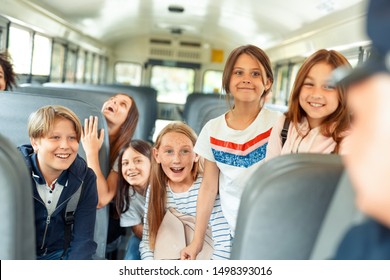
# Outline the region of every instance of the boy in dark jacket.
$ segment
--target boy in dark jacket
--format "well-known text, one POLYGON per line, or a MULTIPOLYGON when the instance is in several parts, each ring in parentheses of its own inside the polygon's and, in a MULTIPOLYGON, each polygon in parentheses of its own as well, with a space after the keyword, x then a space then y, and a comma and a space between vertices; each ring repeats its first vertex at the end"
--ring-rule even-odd
MULTIPOLYGON (((29 117, 28 129, 31 145, 24 145, 19 148, 24 157, 32 175, 36 233, 36 243, 37 259, 91 259, 96 250, 96 244, 93 240, 97 202, 96 176, 83 159, 77 155, 82 129, 81 124, 77 116, 66 107, 53 105, 40 108, 29 117), (74 213, 74 221, 69 235, 65 233, 70 227, 66 226, 65 214, 67 205, 79 188, 82 188, 78 203, 74 213)), ((73 220, 68 214, 67 220, 73 220)))

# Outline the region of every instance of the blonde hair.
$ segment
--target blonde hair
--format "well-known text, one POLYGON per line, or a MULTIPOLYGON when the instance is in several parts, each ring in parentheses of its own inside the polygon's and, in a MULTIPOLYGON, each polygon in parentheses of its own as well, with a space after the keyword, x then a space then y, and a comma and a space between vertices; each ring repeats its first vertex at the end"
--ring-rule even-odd
MULTIPOLYGON (((169 179, 162 169, 161 165, 156 161, 155 157, 152 157, 151 165, 150 190, 149 197, 147 218, 149 227, 149 235, 150 249, 154 249, 157 233, 165 214, 166 200, 167 194, 166 189, 166 185, 169 179)), ((153 147, 157 149, 161 146, 162 139, 167 133, 174 132, 183 134, 189 138, 194 146, 198 137, 197 136, 193 129, 183 122, 172 122, 163 128, 159 134, 153 147)), ((194 182, 197 178, 200 171, 201 173, 199 161, 193 163, 193 167, 191 172, 194 182)))
POLYGON ((28 134, 30 138, 41 138, 47 136, 52 129, 54 125, 55 120, 61 118, 66 119, 72 122, 74 126, 76 133, 77 141, 79 142, 81 137, 82 127, 79 119, 75 113, 68 108, 63 106, 57 105, 49 105, 40 108, 29 116, 28 125, 28 134))

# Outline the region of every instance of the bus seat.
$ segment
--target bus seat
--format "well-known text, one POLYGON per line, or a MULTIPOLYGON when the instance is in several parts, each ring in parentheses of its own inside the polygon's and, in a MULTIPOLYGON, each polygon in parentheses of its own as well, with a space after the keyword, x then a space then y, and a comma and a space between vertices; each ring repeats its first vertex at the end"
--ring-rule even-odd
POLYGON ((345 170, 338 184, 337 188, 330 204, 313 248, 310 259, 317 259, 321 260, 328 259, 332 259, 342 239, 350 227, 356 224, 362 223, 367 217, 355 206, 355 193, 352 186, 347 172, 345 170))
MULTIPOLYGON (((101 112, 100 108, 90 105, 85 102, 79 100, 68 98, 63 98, 55 96, 48 96, 17 92, 18 88, 14 92, 3 92, 0 96, 0 125, 1 129, 7 136, 15 147, 24 144, 30 143, 27 130, 27 124, 29 115, 34 111, 43 106, 52 104, 66 106, 75 112, 78 117, 82 120, 92 115, 98 116, 99 120, 99 129, 103 128, 108 131, 105 119, 101 112)), ((95 257, 99 259, 105 258, 105 253, 108 225, 108 207, 98 209, 95 230, 95 240, 98 244, 97 252, 95 257)), ((105 133, 105 138, 102 146, 99 152, 99 160, 103 174, 107 177, 109 170, 109 142, 107 133, 105 133)), ((79 145, 79 153, 81 157, 86 158, 82 145, 79 145)))
POLYGON ((250 179, 242 195, 238 216, 236 229, 231 258, 236 259, 309 259, 312 252, 324 218, 343 170, 343 166, 339 156, 331 154, 290 154, 280 156, 264 163, 250 179))
MULTIPOLYGON (((1 219, 0 228, 0 260, 27 260, 36 258, 35 244, 34 213, 32 193, 31 178, 20 152, 16 148, 4 135, 0 135, 0 221, 1 219)), ((2 130, 3 134, 7 130, 2 130)))
POLYGON ((193 93, 187 96, 186 103, 184 107, 183 116, 183 120, 198 134, 199 134, 203 126, 209 119, 205 118, 204 112, 208 112, 209 117, 222 115, 229 110, 229 106, 227 102, 224 97, 220 94, 209 94, 197 93, 193 93), (213 110, 212 115, 209 110, 213 110))
POLYGON ((210 120, 219 116, 225 113, 229 110, 226 103, 219 103, 221 104, 217 104, 209 106, 205 106, 205 107, 200 109, 199 112, 199 117, 197 121, 194 125, 195 129, 200 131, 197 131, 198 135, 199 134, 204 125, 210 120))
POLYGON ((141 86, 140 87, 134 86, 121 85, 109 84, 105 85, 83 84, 75 84, 53 83, 46 83, 42 86, 46 88, 59 89, 63 89, 70 94, 82 99, 82 100, 91 102, 95 105, 101 108, 104 102, 108 97, 106 96, 111 96, 117 93, 123 93, 133 97, 137 106, 139 113, 139 120, 133 139, 141 139, 152 142, 152 137, 154 130, 157 117, 157 92, 153 87, 141 86), (99 99, 94 101, 91 100, 91 94, 96 97, 97 93, 105 95, 103 102, 99 99), (74 91, 77 90, 77 93, 69 93, 69 91, 74 91), (88 97, 84 96, 88 94, 88 97))

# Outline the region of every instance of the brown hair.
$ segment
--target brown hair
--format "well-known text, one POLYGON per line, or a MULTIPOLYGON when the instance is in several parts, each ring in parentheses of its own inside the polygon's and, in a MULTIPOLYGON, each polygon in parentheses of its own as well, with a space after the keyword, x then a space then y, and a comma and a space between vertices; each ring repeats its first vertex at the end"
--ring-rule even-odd
POLYGON ((79 119, 75 113, 68 108, 63 106, 57 105, 48 105, 50 106, 45 106, 32 113, 29 117, 28 124, 28 134, 30 138, 38 139, 47 136, 53 127, 56 119, 61 118, 67 119, 73 123, 76 133, 77 141, 80 142, 82 127, 79 119))
POLYGON ((125 121, 121 126, 120 130, 114 137, 111 141, 110 146, 110 154, 109 158, 110 164, 111 169, 114 163, 117 158, 120 151, 133 136, 138 122, 139 116, 139 112, 133 97, 130 96, 124 93, 119 93, 113 96, 123 95, 129 97, 132 103, 125 121))
MULTIPOLYGON (((287 118, 291 121, 299 133, 298 125, 307 114, 299 104, 299 98, 301 89, 308 74, 312 67, 317 64, 323 62, 328 64, 335 69, 340 66, 344 66, 351 67, 351 66, 347 59, 338 51, 322 49, 317 51, 307 58, 302 65, 299 70, 296 77, 291 93, 288 110, 285 114, 287 118)), ((331 115, 327 116, 321 125, 321 133, 325 136, 333 138, 336 143, 336 147, 335 152, 338 152, 340 142, 342 141, 345 131, 350 128, 350 114, 347 107, 346 92, 346 87, 338 85, 337 86, 339 106, 331 115)))
MULTIPOLYGON (((161 166, 156 160, 155 157, 152 157, 149 197, 147 218, 149 227, 149 235, 150 247, 153 251, 158 230, 164 217, 166 204, 167 194, 166 188, 168 179, 161 166)), ((198 137, 191 127, 182 122, 172 122, 163 128, 159 134, 154 145, 154 148, 159 149, 163 138, 167 133, 174 132, 183 134, 189 138, 194 146, 198 137)), ((200 171, 199 162, 194 162, 192 170, 192 177, 195 182, 200 171)))
POLYGON ((129 191, 132 187, 124 178, 122 174, 122 160, 124 152, 129 148, 131 148, 148 158, 151 161, 151 153, 152 147, 148 142, 141 140, 135 139, 137 140, 132 140, 126 143, 122 149, 119 155, 118 170, 119 175, 118 178, 118 182, 117 193, 115 199, 115 213, 114 217, 119 218, 121 214, 125 212, 129 209, 130 204, 129 191))
POLYGON ((0 65, 2 68, 4 73, 4 77, 6 84, 5 90, 12 90, 15 85, 16 87, 16 75, 14 72, 13 67, 10 56, 7 52, 3 52, 5 53, 0 53, 0 65))
MULTIPOLYGON (((223 73, 222 82, 222 88, 226 93, 226 97, 230 103, 230 80, 233 72, 234 66, 236 62, 240 55, 245 54, 249 55, 254 59, 258 61, 264 69, 266 73, 266 77, 269 81, 270 85, 269 89, 265 90, 261 97, 262 100, 264 100, 271 90, 274 79, 271 63, 269 58, 265 52, 261 49, 256 46, 252 45, 245 45, 238 47, 231 52, 226 62, 223 73)), ((264 82, 266 85, 266 79, 264 82)))

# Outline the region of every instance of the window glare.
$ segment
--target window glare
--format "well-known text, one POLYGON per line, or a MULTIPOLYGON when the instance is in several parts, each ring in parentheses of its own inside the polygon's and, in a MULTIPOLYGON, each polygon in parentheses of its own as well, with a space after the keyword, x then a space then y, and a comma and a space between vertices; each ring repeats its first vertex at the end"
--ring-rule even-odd
POLYGON ((114 74, 115 78, 115 82, 117 83, 136 86, 140 86, 141 84, 142 67, 141 64, 135 63, 123 62, 119 62, 115 64, 114 74))
POLYGON ((64 65, 65 48, 62 44, 56 43, 53 46, 52 68, 51 73, 51 82, 62 82, 63 73, 64 65))
POLYGON ((86 83, 90 83, 92 82, 93 58, 93 54, 91 52, 87 52, 86 57, 86 61, 85 66, 86 64, 85 72, 85 76, 84 78, 86 83))
POLYGON ((36 34, 34 37, 34 44, 33 61, 32 74, 35 75, 44 75, 46 76, 50 74, 51 52, 51 41, 49 38, 36 34))
POLYGON ((223 71, 207 70, 204 75, 203 82, 203 93, 221 93, 222 79, 223 71))
POLYGON ((9 48, 11 56, 13 60, 14 67, 14 71, 19 74, 30 74, 31 56, 31 35, 29 31, 15 27, 11 26, 10 29, 9 44, 9 48))
POLYGON ((99 61, 100 59, 98 55, 94 55, 93 58, 93 77, 92 75, 93 80, 93 84, 98 84, 99 80, 99 61))
POLYGON ((85 51, 80 49, 78 54, 77 67, 77 73, 76 78, 77 83, 82 83, 84 82, 85 68, 85 51))
POLYGON ((76 68, 76 58, 77 60, 76 54, 77 56, 76 50, 69 49, 67 53, 66 69, 65 82, 74 82, 75 80, 76 72, 75 74, 76 68))
POLYGON ((186 100, 188 94, 194 91, 195 72, 193 69, 164 66, 153 66, 152 71, 151 82, 151 86, 155 88, 158 92, 158 96, 157 98, 158 102, 173 103, 180 104, 184 104, 186 100))
POLYGON ((99 72, 100 78, 99 82, 103 84, 107 82, 106 80, 107 62, 106 58, 104 58, 102 57, 100 61, 100 65, 99 72))

